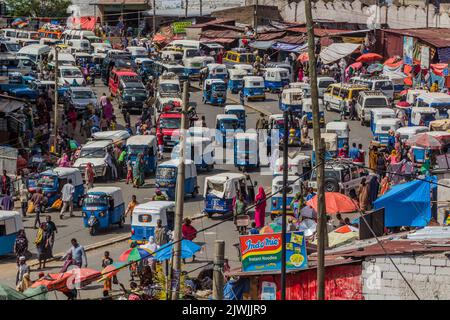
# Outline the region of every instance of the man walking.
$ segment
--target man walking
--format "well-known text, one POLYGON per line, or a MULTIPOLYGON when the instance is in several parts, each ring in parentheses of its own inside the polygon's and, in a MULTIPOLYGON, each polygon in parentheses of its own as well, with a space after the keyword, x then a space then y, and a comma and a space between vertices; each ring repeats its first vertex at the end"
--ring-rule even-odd
POLYGON ((42 193, 42 189, 38 188, 34 195, 32 196, 31 200, 35 209, 35 216, 34 229, 37 229, 37 225, 38 227, 41 223, 40 220, 40 216, 42 209, 44 198, 43 194, 42 193))
POLYGON ((25 274, 30 274, 30 267, 26 264, 26 260, 25 256, 20 256, 19 259, 18 269, 16 277, 16 287, 23 279, 25 274))
POLYGON ((84 247, 79 244, 75 238, 74 237, 71 241, 72 246, 66 253, 62 258, 62 260, 64 260, 69 257, 71 257, 71 261, 69 265, 67 267, 71 265, 75 265, 81 268, 83 264, 83 260, 85 261, 84 265, 85 269, 88 266, 87 259, 84 247))
POLYGON ((130 225, 132 222, 132 217, 134 209, 138 204, 136 197, 136 195, 132 195, 132 199, 128 205, 127 210, 125 213, 125 218, 129 213, 130 217, 130 225))
POLYGON ((73 185, 72 184, 72 180, 68 178, 68 181, 63 187, 61 192, 62 196, 61 198, 63 203, 62 208, 60 214, 60 219, 63 219, 64 215, 64 214, 67 210, 67 206, 69 208, 70 217, 73 217, 73 197, 75 189, 73 185))
POLYGON ((49 244, 52 252, 55 240, 55 233, 58 233, 58 231, 55 223, 51 220, 51 216, 47 214, 46 218, 47 228, 47 232, 49 235, 49 244))

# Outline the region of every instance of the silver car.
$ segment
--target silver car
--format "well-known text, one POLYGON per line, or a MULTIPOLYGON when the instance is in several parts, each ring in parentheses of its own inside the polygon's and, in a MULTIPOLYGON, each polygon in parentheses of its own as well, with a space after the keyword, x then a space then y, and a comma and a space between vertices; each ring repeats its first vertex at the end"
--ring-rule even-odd
POLYGON ((71 87, 66 91, 67 106, 71 107, 70 106, 74 107, 77 112, 82 112, 86 109, 89 104, 92 104, 97 109, 97 99, 96 95, 93 90, 89 87, 71 87))

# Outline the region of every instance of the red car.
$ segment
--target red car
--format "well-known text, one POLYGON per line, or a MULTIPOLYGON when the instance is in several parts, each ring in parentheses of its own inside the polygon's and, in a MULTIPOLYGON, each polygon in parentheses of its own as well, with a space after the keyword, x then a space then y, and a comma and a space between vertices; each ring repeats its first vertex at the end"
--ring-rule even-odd
POLYGON ((157 133, 163 133, 164 147, 172 148, 178 143, 179 135, 179 131, 181 127, 181 121, 182 117, 181 113, 161 113, 157 121, 157 133))

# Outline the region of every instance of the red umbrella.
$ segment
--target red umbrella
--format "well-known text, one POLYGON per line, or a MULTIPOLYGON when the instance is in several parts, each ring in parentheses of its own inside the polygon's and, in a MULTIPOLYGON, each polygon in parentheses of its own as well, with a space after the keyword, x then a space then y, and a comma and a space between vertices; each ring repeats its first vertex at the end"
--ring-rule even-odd
POLYGON ((308 61, 309 61, 309 57, 308 52, 303 52, 305 53, 300 54, 297 59, 297 61, 301 61, 299 62, 304 63, 308 61))
POLYGON ((358 62, 370 62, 380 60, 384 59, 383 58, 381 55, 374 53, 365 53, 367 54, 363 54, 355 60, 358 62))
POLYGON ((446 145, 450 142, 450 133, 444 132, 434 131, 436 132, 427 132, 418 134, 408 139, 406 143, 411 146, 416 146, 424 148, 433 149, 439 149, 446 145))
POLYGON ((407 95, 407 94, 409 90, 410 89, 404 89, 406 90, 402 90, 400 93, 401 96, 406 95, 407 95))
POLYGON ((409 108, 411 106, 410 103, 409 103, 406 101, 399 101, 396 105, 397 107, 402 108, 409 108))
MULTIPOLYGON (((348 213, 355 212, 359 210, 358 205, 352 199, 345 195, 337 192, 325 192, 326 213, 329 214, 344 213, 348 213)), ((318 195, 316 195, 306 203, 308 205, 313 208, 317 213, 318 209, 318 195)))

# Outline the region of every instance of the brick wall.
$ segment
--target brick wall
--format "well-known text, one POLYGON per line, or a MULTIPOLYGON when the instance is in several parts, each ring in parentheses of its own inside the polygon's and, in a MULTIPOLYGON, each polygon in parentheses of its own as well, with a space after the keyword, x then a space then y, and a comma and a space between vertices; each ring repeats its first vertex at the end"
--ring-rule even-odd
MULTIPOLYGON (((443 254, 426 254, 424 255, 412 255, 390 256, 397 266, 422 300, 437 300, 450 299, 450 260, 443 254)), ((364 298, 368 300, 412 300, 416 299, 414 295, 389 259, 383 256, 369 257, 362 263, 362 281, 364 298)))

